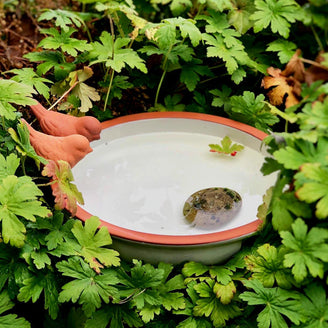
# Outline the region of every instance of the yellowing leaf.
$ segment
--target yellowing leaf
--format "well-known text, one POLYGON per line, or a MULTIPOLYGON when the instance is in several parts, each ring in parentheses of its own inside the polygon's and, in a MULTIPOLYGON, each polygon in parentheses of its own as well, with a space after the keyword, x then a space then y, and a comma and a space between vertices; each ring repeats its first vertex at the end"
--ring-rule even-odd
POLYGON ((219 284, 220 283, 215 283, 213 290, 217 297, 218 298, 221 300, 222 304, 229 304, 233 298, 235 293, 236 293, 236 287, 232 280, 227 285, 219 284))
POLYGON ((53 194, 55 197, 56 208, 61 209, 65 208, 75 215, 77 210, 77 202, 84 205, 82 194, 78 190, 76 186, 71 182, 75 180, 74 179, 69 165, 66 161, 58 160, 57 162, 51 161, 45 166, 42 172, 42 176, 47 176, 52 178, 53 184, 52 183, 53 194))

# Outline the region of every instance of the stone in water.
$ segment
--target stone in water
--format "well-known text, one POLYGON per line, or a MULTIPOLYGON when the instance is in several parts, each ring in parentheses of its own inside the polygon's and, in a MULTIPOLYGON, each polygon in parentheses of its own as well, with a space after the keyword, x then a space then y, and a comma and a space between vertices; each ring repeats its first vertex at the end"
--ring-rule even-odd
POLYGON ((186 201, 183 209, 183 213, 186 219, 196 227, 199 228, 211 229, 216 228, 226 223, 234 217, 240 209, 242 204, 241 196, 235 191, 228 188, 209 188, 198 191, 191 195, 186 201))

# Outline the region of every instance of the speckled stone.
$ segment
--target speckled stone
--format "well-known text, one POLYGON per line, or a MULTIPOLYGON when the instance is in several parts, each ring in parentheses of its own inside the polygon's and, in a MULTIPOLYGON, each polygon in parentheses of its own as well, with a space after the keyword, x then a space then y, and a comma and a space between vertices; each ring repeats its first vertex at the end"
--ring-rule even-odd
POLYGON ((200 190, 192 194, 185 202, 183 210, 183 214, 187 220, 197 228, 211 229, 216 228, 230 221, 235 216, 242 206, 242 200, 240 195, 235 191, 228 188, 222 188, 216 187, 214 188, 209 188, 200 190))

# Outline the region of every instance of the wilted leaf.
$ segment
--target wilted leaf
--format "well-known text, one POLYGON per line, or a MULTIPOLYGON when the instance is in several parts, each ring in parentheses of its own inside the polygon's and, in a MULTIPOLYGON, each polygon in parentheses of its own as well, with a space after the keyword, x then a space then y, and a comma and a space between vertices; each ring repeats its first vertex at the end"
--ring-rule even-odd
POLYGON ((42 176, 47 176, 51 178, 53 182, 52 186, 53 194, 55 197, 56 208, 61 209, 65 208, 75 215, 77 210, 77 202, 84 205, 82 194, 78 190, 76 186, 71 182, 75 180, 74 179, 69 165, 66 161, 58 160, 57 162, 51 161, 45 166, 42 172, 42 176))
POLYGON ((269 98, 272 105, 279 106, 285 104, 286 108, 290 107, 299 103, 298 98, 300 94, 299 82, 295 78, 283 76, 281 70, 271 67, 267 69, 269 76, 265 76, 262 81, 262 86, 266 89, 270 89, 267 94, 269 98))

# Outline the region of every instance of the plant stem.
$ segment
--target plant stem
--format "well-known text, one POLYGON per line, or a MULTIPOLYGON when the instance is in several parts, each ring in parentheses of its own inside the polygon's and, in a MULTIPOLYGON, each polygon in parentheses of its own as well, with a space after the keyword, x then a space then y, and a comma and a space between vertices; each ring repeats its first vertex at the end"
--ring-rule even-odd
POLYGON ((303 58, 300 58, 302 62, 307 63, 320 68, 324 70, 327 70, 328 72, 328 67, 320 64, 321 63, 319 63, 315 61, 303 58))
POLYGON ((163 64, 163 72, 160 80, 158 86, 156 93, 154 105, 155 109, 156 108, 158 104, 158 99, 160 90, 164 79, 167 71, 167 65, 168 57, 173 48, 173 44, 172 44, 169 49, 166 55, 165 56, 163 64))
POLYGON ((106 95, 104 106, 104 110, 106 110, 107 105, 110 92, 112 85, 113 80, 115 71, 112 69, 111 68, 110 75, 110 81, 106 95))
POLYGON ((323 51, 324 49, 323 45, 318 35, 313 26, 314 25, 311 25, 311 29, 317 42, 320 49, 321 50, 323 51))
POLYGON ((64 91, 64 93, 53 105, 48 108, 49 111, 53 108, 68 94, 79 82, 78 80, 76 81, 75 82, 65 93, 64 91))

